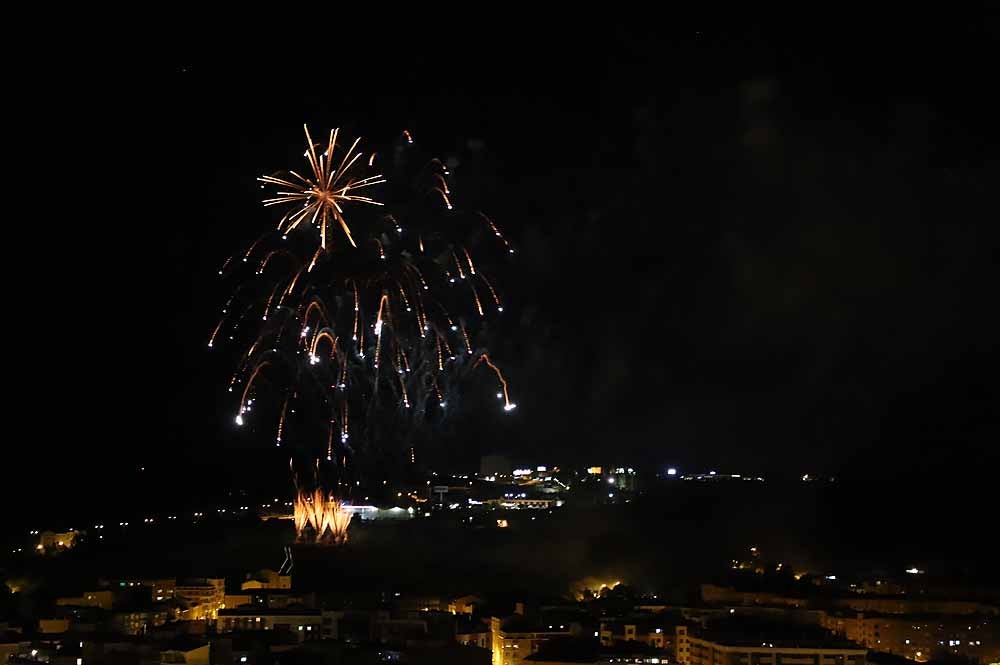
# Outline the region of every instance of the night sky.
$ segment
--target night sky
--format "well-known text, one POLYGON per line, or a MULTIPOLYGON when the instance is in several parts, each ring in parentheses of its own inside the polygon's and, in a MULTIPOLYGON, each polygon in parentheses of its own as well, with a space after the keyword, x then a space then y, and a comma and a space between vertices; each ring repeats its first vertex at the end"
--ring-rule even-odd
POLYGON ((97 47, 90 58, 11 64, 21 121, 7 123, 16 178, 7 181, 7 458, 14 473, 3 490, 77 504, 106 501, 121 486, 196 489, 209 476, 234 486, 277 467, 267 443, 232 427, 233 398, 224 389, 233 360, 205 348, 226 292, 215 275, 222 261, 274 223, 260 204, 255 176, 299 163, 303 121, 321 133, 334 125, 384 144, 406 127, 427 150, 459 160, 452 183, 458 205, 487 210, 519 249, 504 286, 508 308, 495 354, 506 370, 520 407, 511 416, 484 409, 459 417, 449 449, 453 463, 475 469, 480 452, 499 451, 528 462, 621 463, 776 474, 984 474, 997 465, 996 285, 998 152, 995 77, 996 30, 972 20, 935 31, 877 28, 820 34, 803 30, 609 27, 453 30, 395 29, 362 33, 340 45, 346 68, 316 66, 306 51, 202 48, 179 39, 154 54, 97 47))

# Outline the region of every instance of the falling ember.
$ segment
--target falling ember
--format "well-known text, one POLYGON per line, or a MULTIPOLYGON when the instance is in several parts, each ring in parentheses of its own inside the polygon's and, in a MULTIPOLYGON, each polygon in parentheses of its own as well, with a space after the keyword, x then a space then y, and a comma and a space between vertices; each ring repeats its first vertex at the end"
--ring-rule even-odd
POLYGON ((441 188, 446 195, 451 193, 448 187, 447 182, 443 176, 438 173, 434 173, 436 178, 441 185, 441 188))
POLYGON ((471 344, 468 333, 464 324, 461 325, 461 330, 466 349, 468 354, 471 355, 473 352, 471 344))
POLYGON ((453 208, 452 204, 449 198, 446 193, 442 189, 435 187, 433 190, 439 193, 448 210, 452 210, 453 208))
POLYGON ((470 280, 469 285, 472 291, 477 309, 478 312, 481 317, 484 316, 484 312, 481 301, 473 283, 470 280))
POLYGON ((503 308, 500 300, 493 286, 490 282, 485 276, 480 273, 479 276, 481 280, 485 283, 491 294, 493 300, 499 312, 503 312, 503 308))
POLYGON ((403 400, 404 408, 410 408, 410 404, 404 378, 401 376, 399 379, 403 400))
POLYGON ((221 319, 218 323, 213 332, 208 343, 208 348, 212 348, 216 337, 223 324, 225 319, 221 319))
POLYGON ((243 426, 244 422, 242 416, 249 406, 247 399, 248 393, 254 381, 262 368, 270 364, 268 361, 264 361, 256 366, 246 384, 243 391, 240 402, 239 412, 235 419, 237 425, 243 426))
POLYGON ((276 446, 280 448, 281 444, 284 424, 288 405, 288 399, 287 396, 283 403, 277 429, 276 440, 276 446))
POLYGON ((323 250, 322 248, 318 248, 315 252, 310 263, 308 267, 307 272, 311 272, 316 263, 316 262, 323 250))
POLYGON ((459 274, 460 278, 464 280, 465 276, 462 265, 456 253, 453 250, 452 255, 453 259, 459 274))
POLYGON ((463 252, 469 267, 469 271, 471 275, 476 275, 476 270, 471 257, 469 253, 465 247, 461 247, 462 251, 463 252))

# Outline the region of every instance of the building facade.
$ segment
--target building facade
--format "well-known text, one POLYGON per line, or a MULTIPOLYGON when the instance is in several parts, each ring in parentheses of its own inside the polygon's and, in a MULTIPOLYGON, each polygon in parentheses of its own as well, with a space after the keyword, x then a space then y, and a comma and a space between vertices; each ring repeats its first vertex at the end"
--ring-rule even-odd
POLYGON ((676 626, 676 660, 683 665, 866 665, 866 650, 859 648, 847 648, 835 646, 799 646, 789 643, 763 641, 759 644, 748 644, 742 641, 716 640, 692 634, 686 626, 676 626))
POLYGON ((322 614, 319 610, 302 609, 298 610, 274 610, 254 611, 254 607, 243 609, 225 609, 219 611, 216 625, 218 632, 223 633, 242 631, 273 631, 293 634, 299 642, 317 639, 321 639, 323 627, 322 614))
POLYGON ((994 616, 918 615, 875 615, 860 613, 853 615, 836 615, 824 613, 821 620, 823 627, 869 649, 901 656, 919 662, 923 662, 946 655, 960 655, 984 663, 1000 662, 1000 624, 994 616))
POLYGON ((521 616, 515 616, 506 621, 496 617, 491 617, 490 624, 492 665, 520 665, 526 657, 537 652, 542 644, 554 638, 567 637, 571 635, 570 626, 566 624, 549 626, 537 625, 521 616))

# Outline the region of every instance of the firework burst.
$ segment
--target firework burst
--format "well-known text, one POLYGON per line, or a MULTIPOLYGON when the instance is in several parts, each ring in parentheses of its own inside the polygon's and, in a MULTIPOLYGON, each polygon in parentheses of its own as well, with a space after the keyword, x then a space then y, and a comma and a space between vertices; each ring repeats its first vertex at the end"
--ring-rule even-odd
MULTIPOLYGON (((285 234, 294 230, 307 218, 312 225, 318 225, 321 249, 326 249, 328 241, 328 226, 336 221, 352 246, 357 247, 345 218, 342 205, 357 202, 373 205, 384 205, 368 196, 360 193, 386 181, 380 174, 363 177, 356 176, 358 169, 354 168, 363 153, 356 151, 361 138, 356 139, 340 160, 337 166, 333 166, 336 158, 338 130, 331 130, 326 146, 314 144, 307 127, 304 127, 307 143, 306 157, 311 170, 311 177, 303 176, 294 171, 259 177, 258 181, 278 188, 273 197, 264 200, 264 206, 286 206, 290 208, 284 215, 278 225, 278 230, 285 234)), ((375 160, 373 152, 369 165, 375 160)))
POLYGON ((446 168, 439 160, 419 158, 408 131, 392 149, 366 154, 358 150, 359 140, 342 147, 335 129, 325 144, 314 144, 306 129, 308 177, 292 172, 259 178, 264 185, 278 188, 264 200, 264 206, 288 206, 274 231, 265 234, 223 265, 222 274, 238 283, 208 341, 211 348, 230 343, 242 349, 228 390, 241 397, 234 414, 236 424, 273 428, 274 445, 294 447, 308 462, 325 461, 319 502, 314 491, 302 492, 296 508, 296 526, 327 533, 322 524, 346 525, 338 499, 360 482, 358 468, 365 459, 385 461, 393 451, 412 450, 411 436, 425 424, 440 422, 457 401, 456 387, 481 364, 492 372, 506 411, 514 409, 503 374, 487 354, 484 343, 491 321, 503 311, 501 296, 488 270, 490 255, 505 256, 514 251, 493 221, 480 213, 466 214, 454 206, 446 168), (369 173, 383 159, 375 155, 393 155, 386 175, 369 173), (330 504, 332 512, 322 519, 310 513, 330 504), (347 243, 334 240, 340 232, 347 243))

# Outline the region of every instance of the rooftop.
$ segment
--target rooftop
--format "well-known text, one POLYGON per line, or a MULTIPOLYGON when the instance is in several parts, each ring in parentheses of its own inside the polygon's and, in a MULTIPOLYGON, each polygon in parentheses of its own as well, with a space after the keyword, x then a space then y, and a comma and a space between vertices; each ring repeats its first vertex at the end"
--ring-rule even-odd
POLYGON ((667 656, 665 651, 640 642, 631 642, 610 647, 602 647, 598 641, 593 639, 557 638, 542 645, 536 653, 525 658, 525 662, 551 661, 573 663, 588 663, 603 662, 612 657, 625 660, 630 660, 640 657, 660 657, 665 663, 667 656))
POLYGON ((519 615, 514 615, 503 620, 502 625, 502 630, 507 633, 568 633, 570 627, 568 623, 554 623, 542 620, 536 617, 531 617, 519 615))
POLYGON ((854 643, 815 626, 780 624, 766 622, 740 617, 734 617, 711 622, 707 628, 695 627, 689 630, 693 636, 727 646, 733 646, 787 648, 842 649, 863 650, 854 643))
POLYGON ((313 616, 320 617, 321 611, 317 609, 297 608, 285 608, 279 609, 248 606, 244 607, 218 610, 218 617, 235 616, 313 616))

